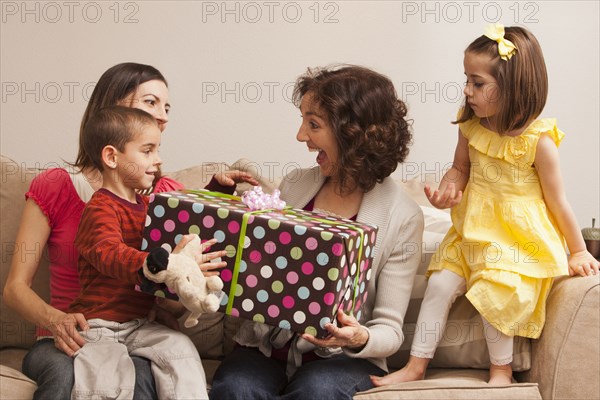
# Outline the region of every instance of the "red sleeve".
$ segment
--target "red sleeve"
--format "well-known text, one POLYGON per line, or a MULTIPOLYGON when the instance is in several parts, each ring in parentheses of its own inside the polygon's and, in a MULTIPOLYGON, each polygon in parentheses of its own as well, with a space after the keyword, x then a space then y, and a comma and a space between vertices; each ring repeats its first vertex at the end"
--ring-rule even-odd
POLYGON ((83 258, 102 274, 124 281, 135 284, 139 283, 140 279, 138 272, 147 257, 147 253, 138 250, 124 242, 123 237, 124 231, 129 231, 137 228, 129 226, 127 220, 118 215, 114 205, 104 199, 94 201, 99 197, 93 197, 88 204, 83 214, 75 242, 78 251, 83 258))
POLYGON ((171 178, 166 176, 162 176, 157 182, 154 187, 153 193, 157 193, 168 192, 170 191, 181 190, 185 188, 183 184, 171 178))
POLYGON ((67 171, 61 168, 53 168, 44 171, 35 177, 31 183, 29 190, 25 195, 26 199, 31 199, 35 201, 49 221, 49 225, 53 230, 55 228, 54 224, 69 206, 73 200, 73 195, 76 194, 70 177, 67 171))

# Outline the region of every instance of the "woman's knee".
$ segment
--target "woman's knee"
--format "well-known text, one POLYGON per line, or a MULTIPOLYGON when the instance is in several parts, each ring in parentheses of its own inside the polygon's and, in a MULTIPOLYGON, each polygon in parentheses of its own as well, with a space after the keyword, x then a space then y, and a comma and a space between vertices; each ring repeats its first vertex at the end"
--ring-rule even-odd
POLYGON ((73 365, 73 359, 55 347, 53 340, 46 340, 35 344, 27 354, 23 360, 22 369, 25 374, 32 379, 37 381, 42 378, 56 380, 66 384, 70 382, 72 387, 74 366, 73 365))
POLYGON ((211 391, 209 393, 210 399, 266 399, 277 398, 278 394, 288 381, 285 372, 285 365, 263 355, 256 349, 239 347, 233 350, 223 361, 217 370, 213 379, 211 391))
POLYGON ((300 368, 286 387, 283 399, 289 400, 315 398, 351 400, 355 393, 373 388, 369 375, 376 374, 381 374, 385 372, 365 359, 353 359, 346 356, 339 356, 332 359, 316 360, 305 365, 300 368))
POLYGON ((209 399, 220 400, 225 399, 230 400, 263 399, 265 400, 278 398, 278 390, 273 390, 273 388, 263 386, 261 382, 250 376, 238 375, 236 377, 228 376, 228 379, 219 379, 216 375, 213 381, 209 395, 209 399))
POLYGON ((70 399, 72 390, 74 383, 74 374, 73 359, 54 347, 53 342, 40 343, 29 352, 23 361, 23 373, 36 382, 38 386, 34 395, 34 400, 49 399, 70 399))

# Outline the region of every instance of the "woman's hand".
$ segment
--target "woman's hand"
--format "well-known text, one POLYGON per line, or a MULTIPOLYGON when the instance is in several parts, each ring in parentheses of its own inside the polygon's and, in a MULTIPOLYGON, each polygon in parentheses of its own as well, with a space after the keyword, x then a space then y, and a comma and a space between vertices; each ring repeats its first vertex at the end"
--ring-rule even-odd
POLYGON ((78 329, 83 330, 89 329, 89 326, 83 314, 79 313, 63 313, 60 317, 46 326, 46 329, 52 332, 56 348, 62 351, 71 357, 84 345, 86 344, 86 340, 79 334, 78 329))
POLYGON ((89 326, 84 316, 80 313, 68 314, 50 305, 30 288, 40 266, 39 261, 44 257, 42 252, 48 241, 51 231, 48 218, 34 200, 28 199, 25 204, 16 238, 14 243, 20 244, 12 257, 11 268, 4 284, 3 298, 5 303, 16 311, 27 320, 50 331, 53 337, 56 348, 71 356, 86 343, 85 339, 80 335, 78 330, 88 330, 89 326), (32 254, 28 249, 35 249, 32 254))
POLYGON ((254 186, 259 185, 259 182, 250 174, 246 172, 238 170, 230 170, 215 174, 214 177, 220 185, 225 186, 233 186, 239 183, 246 182, 254 186))
POLYGON ((593 257, 587 250, 583 250, 578 252, 571 254, 568 261, 569 268, 569 272, 570 276, 580 275, 581 276, 591 276, 599 274, 600 262, 593 257))
POLYGON ((325 325, 325 329, 329 332, 329 336, 323 339, 320 339, 308 334, 302 334, 301 337, 311 343, 319 347, 327 347, 331 348, 336 347, 344 347, 352 349, 358 349, 365 346, 369 338, 369 333, 367 329, 358 323, 358 321, 352 316, 347 315, 340 309, 337 314, 337 319, 340 325, 339 328, 330 323, 325 325))
POLYGON ((448 183, 440 194, 439 190, 432 191, 431 187, 429 185, 425 185, 424 191, 426 196, 430 202, 433 206, 439 209, 445 209, 450 208, 460 203, 462 196, 463 191, 456 191, 456 187, 454 183, 448 183))

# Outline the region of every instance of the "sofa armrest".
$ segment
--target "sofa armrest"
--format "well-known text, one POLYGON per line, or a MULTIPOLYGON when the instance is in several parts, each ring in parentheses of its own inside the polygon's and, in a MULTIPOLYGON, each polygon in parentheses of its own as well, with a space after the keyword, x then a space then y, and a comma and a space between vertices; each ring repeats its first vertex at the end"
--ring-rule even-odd
POLYGON ((539 340, 534 340, 532 347, 532 369, 522 375, 526 381, 537 382, 543 399, 587 399, 600 398, 600 384, 598 378, 600 367, 600 280, 598 276, 591 277, 563 277, 556 279, 547 301, 547 315, 546 324, 539 340))

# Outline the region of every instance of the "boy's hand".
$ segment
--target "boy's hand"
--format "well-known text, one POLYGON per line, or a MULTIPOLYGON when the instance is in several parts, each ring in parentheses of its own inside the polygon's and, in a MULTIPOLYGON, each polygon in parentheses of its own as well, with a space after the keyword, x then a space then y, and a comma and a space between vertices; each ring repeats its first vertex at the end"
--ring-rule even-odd
POLYGON ((426 184, 424 190, 426 196, 430 202, 433 206, 439 209, 443 209, 450 208, 460 203, 462 196, 462 191, 456 192, 455 185, 454 183, 449 183, 441 194, 438 190, 432 191, 430 186, 426 184))
POLYGON ((214 177, 220 185, 225 186, 233 186, 239 183, 246 182, 253 186, 259 185, 259 182, 249 173, 238 170, 231 170, 215 174, 214 177))
MULTIPOLYGON (((205 253, 206 250, 217 243, 217 240, 213 238, 201 244, 201 253, 196 255, 196 262, 203 273, 205 277, 215 276, 219 276, 219 269, 223 268, 227 265, 225 261, 211 262, 211 260, 224 257, 227 255, 227 251, 223 250, 205 253)), ((177 253, 181 251, 186 244, 193 239, 195 235, 191 234, 184 235, 173 251, 173 253, 177 253)))
POLYGON ((202 243, 202 252, 197 258, 197 262, 199 266, 205 277, 216 276, 220 275, 218 270, 223 268, 227 265, 225 261, 220 261, 216 262, 211 260, 224 257, 227 255, 227 251, 223 250, 205 253, 205 251, 218 242, 214 238, 202 243))
POLYGON ((569 268, 569 272, 570 276, 580 275, 581 276, 591 276, 599 274, 600 262, 593 257, 587 250, 584 250, 571 254, 568 261, 569 268))

